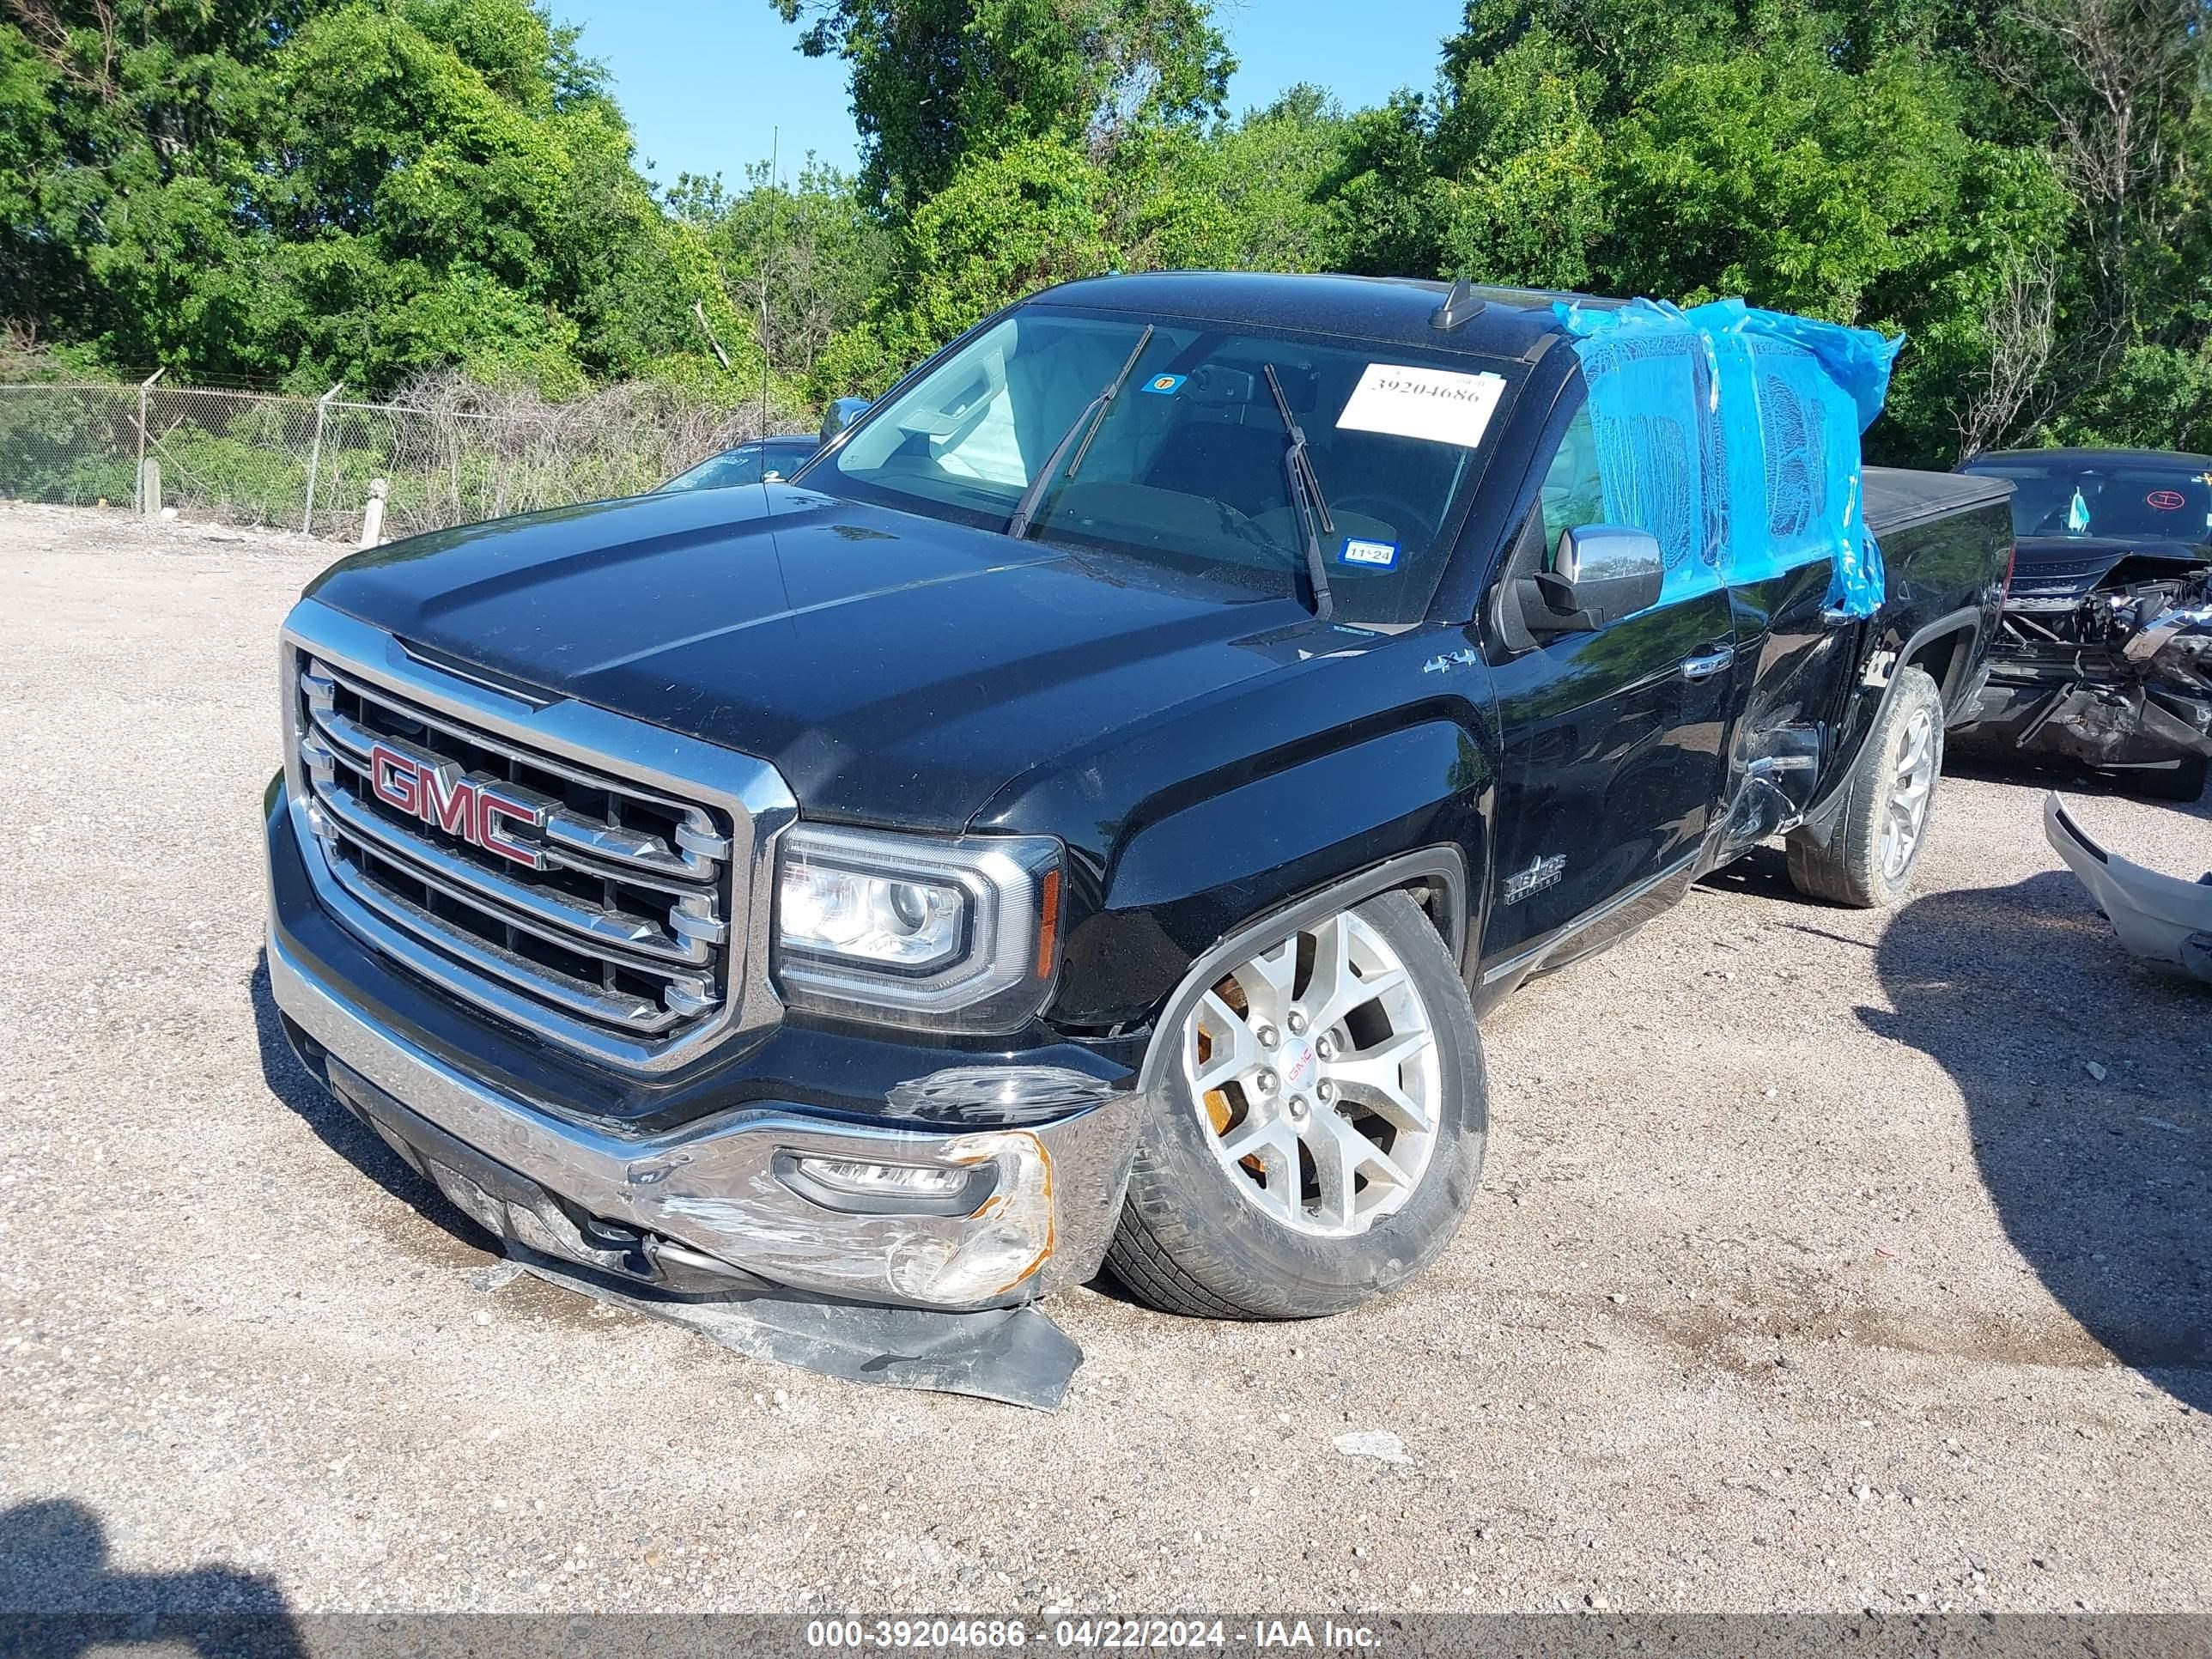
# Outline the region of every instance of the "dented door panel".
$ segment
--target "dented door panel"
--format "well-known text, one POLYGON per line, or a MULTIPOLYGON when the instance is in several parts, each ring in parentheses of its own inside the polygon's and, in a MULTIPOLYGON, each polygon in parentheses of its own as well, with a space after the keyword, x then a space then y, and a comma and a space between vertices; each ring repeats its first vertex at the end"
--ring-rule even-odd
POLYGON ((1729 748, 1729 781, 1712 862, 1724 862, 1753 845, 1795 824, 1811 806, 1823 761, 1851 687, 1863 623, 1835 616, 1826 609, 1831 573, 1825 563, 1803 566, 1773 578, 1730 590, 1747 702, 1729 748))

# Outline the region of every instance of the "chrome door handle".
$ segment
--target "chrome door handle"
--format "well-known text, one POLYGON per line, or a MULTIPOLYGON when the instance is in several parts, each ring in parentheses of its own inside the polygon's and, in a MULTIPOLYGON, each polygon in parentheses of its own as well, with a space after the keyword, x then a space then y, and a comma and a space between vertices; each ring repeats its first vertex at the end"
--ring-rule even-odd
POLYGON ((1710 678, 1729 667, 1735 653, 1733 646, 1723 646, 1711 652, 1686 658, 1679 665, 1682 678, 1694 681, 1710 678))

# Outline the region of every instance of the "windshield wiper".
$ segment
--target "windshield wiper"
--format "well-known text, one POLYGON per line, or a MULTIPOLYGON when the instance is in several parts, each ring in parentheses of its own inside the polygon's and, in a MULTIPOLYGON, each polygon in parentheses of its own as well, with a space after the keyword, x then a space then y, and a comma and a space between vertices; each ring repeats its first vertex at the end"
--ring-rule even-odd
POLYGON ((1306 557, 1314 596, 1313 614, 1318 621, 1328 622, 1333 617, 1333 599, 1320 536, 1334 533, 1333 521, 1310 459, 1307 439, 1293 415, 1273 362, 1263 365, 1265 376, 1289 438, 1284 459, 1291 492, 1303 528, 1306 557))
POLYGON ((1093 435, 1138 362, 1155 331, 1155 325, 1146 325, 1130 355, 1112 380, 1084 407, 1023 493, 1006 526, 1005 533, 1017 539, 1025 538, 1046 490, 1058 473, 1062 459, 1080 437, 1082 443, 1067 471, 1071 479, 1079 470, 1093 435))

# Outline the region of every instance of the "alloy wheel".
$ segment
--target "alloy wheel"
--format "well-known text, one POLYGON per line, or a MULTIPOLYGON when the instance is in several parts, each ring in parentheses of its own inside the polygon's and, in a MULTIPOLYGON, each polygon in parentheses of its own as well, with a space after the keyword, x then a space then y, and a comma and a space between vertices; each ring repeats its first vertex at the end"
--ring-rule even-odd
POLYGON ((1439 1053, 1426 1010, 1403 963, 1374 925, 1348 910, 1297 933, 1234 969, 1210 988, 1187 1022, 1181 1050, 1184 1077, 1211 1130, 1212 1149, 1244 1200, 1268 1218, 1303 1233, 1331 1237, 1356 1237, 1405 1204, 1418 1187, 1435 1149, 1443 1102, 1439 1053))
POLYGON ((1891 881, 1899 879, 1911 862, 1923 830, 1932 798, 1936 767, 1934 712, 1923 707, 1914 711, 1900 735, 1897 762, 1881 828, 1881 855, 1885 877, 1891 881))

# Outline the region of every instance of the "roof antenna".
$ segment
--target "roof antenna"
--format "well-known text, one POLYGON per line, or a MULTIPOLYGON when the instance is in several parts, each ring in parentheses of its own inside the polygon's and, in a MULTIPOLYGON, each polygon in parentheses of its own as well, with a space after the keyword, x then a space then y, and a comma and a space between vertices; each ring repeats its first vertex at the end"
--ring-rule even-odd
POLYGON ((1450 331, 1458 328, 1485 308, 1486 302, 1474 294, 1472 285, 1465 276, 1457 277, 1444 301, 1431 316, 1431 326, 1440 331, 1450 331))

